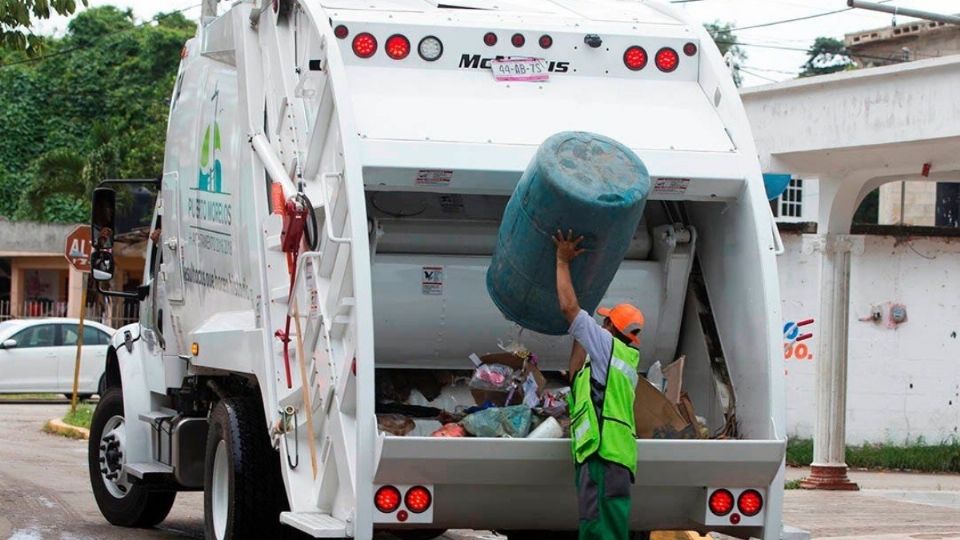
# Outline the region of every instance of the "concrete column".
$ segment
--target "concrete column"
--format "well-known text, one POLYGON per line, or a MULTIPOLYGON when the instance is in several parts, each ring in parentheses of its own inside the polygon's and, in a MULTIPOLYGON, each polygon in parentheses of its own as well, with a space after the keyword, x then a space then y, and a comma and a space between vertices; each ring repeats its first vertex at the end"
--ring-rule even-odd
POLYGON ((68 272, 67 310, 67 317, 74 318, 78 318, 82 307, 81 303, 83 295, 83 289, 86 285, 85 273, 78 271, 71 266, 68 272))
POLYGON ((23 303, 25 298, 24 281, 24 277, 23 270, 20 263, 17 258, 11 258, 11 272, 10 311, 11 317, 16 318, 22 316, 23 303))
POLYGON ((863 237, 835 234, 818 236, 813 247, 822 253, 819 324, 819 357, 816 364, 817 412, 814 441, 814 455, 810 476, 800 484, 804 489, 857 490, 858 486, 849 480, 845 460, 845 420, 846 412, 848 331, 851 254, 863 252, 863 237))

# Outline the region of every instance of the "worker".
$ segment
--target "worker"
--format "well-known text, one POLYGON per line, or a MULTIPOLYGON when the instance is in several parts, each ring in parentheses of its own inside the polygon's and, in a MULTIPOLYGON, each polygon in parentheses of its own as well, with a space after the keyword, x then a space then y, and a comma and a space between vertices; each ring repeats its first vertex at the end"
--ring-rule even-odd
POLYGON ((584 237, 575 237, 571 229, 565 238, 560 230, 553 239, 556 246, 556 282, 560 309, 570 325, 569 332, 575 340, 570 362, 571 391, 568 401, 570 407, 572 448, 575 464, 579 517, 579 540, 629 540, 630 491, 636 474, 637 454, 635 435, 634 403, 639 364, 639 336, 644 324, 644 316, 638 308, 628 304, 619 304, 611 309, 601 308, 596 311, 604 318, 602 325, 580 307, 572 281, 570 263, 585 250, 580 245, 584 237))

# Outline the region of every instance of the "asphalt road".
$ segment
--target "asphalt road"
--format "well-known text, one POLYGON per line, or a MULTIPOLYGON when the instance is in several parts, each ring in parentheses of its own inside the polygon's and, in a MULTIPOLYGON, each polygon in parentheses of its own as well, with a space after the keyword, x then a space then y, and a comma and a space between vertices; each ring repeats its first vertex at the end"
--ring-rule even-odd
MULTIPOLYGON (((170 515, 160 527, 150 530, 130 530, 111 526, 100 515, 89 487, 86 463, 86 442, 43 433, 40 429, 46 420, 64 414, 66 404, 0 404, 0 539, 27 540, 85 540, 141 538, 148 539, 203 538, 202 493, 180 493, 170 515)), ((814 538, 906 540, 960 539, 960 475, 918 475, 887 473, 856 473, 851 476, 864 488, 859 492, 817 492, 793 490, 787 492, 784 518, 787 523, 811 532, 814 538)), ((450 540, 492 538, 491 534, 464 532, 447 534, 450 540)), ((803 476, 804 470, 790 470, 788 477, 803 476)))

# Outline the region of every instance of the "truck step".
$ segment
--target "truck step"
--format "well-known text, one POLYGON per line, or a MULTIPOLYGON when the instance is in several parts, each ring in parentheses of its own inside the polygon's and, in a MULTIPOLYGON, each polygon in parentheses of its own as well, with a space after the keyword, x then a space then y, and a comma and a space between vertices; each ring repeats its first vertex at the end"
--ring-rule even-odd
POLYGON ((172 476, 174 471, 173 467, 159 462, 145 462, 141 463, 128 463, 123 466, 128 475, 132 476, 141 480, 147 480, 160 479, 157 477, 163 477, 172 476))
POLYGON ((311 535, 316 538, 342 538, 346 536, 346 524, 342 521, 328 514, 317 512, 283 512, 280 516, 280 522, 311 535))
POLYGON ((138 414, 138 419, 149 424, 154 425, 161 420, 168 420, 176 416, 177 412, 169 409, 167 410, 152 411, 144 413, 138 414))

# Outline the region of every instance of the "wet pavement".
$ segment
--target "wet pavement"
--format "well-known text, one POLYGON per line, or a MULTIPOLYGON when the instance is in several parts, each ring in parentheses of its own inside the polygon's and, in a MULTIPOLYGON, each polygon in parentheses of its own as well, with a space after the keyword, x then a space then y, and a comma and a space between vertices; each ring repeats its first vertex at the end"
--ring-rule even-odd
MULTIPOLYGON (((29 540, 86 540, 144 538, 203 538, 202 492, 180 493, 168 518, 160 527, 148 530, 133 530, 110 526, 100 514, 90 490, 86 464, 86 442, 43 433, 40 429, 48 419, 64 415, 68 406, 62 403, 19 404, 0 403, 0 539, 29 540)), ((900 540, 923 540, 960 539, 960 476, 853 472, 850 477, 864 488, 859 492, 819 492, 787 490, 784 516, 787 523, 811 532, 813 538, 900 540)), ((448 538, 459 540, 491 538, 491 534, 463 531, 447 534, 448 538)), ((790 469, 787 478, 798 478, 806 473, 800 469, 790 469)))

